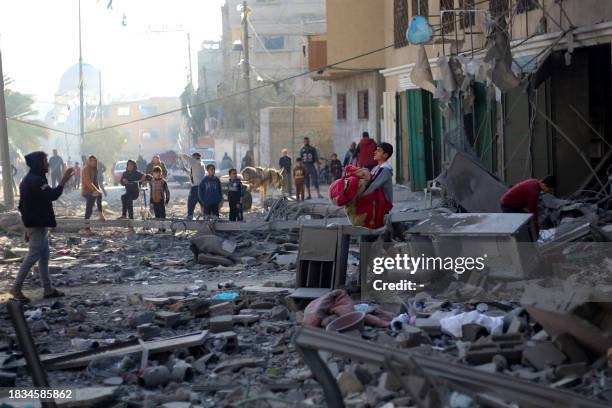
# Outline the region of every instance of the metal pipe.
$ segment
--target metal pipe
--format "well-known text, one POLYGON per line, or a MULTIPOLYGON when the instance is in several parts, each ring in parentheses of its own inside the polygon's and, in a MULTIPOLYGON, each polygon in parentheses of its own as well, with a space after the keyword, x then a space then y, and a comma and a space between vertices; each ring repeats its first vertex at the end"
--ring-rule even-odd
MULTIPOLYGON (((19 347, 25 358, 32 380, 34 387, 48 388, 49 386, 45 369, 42 365, 31 334, 23 313, 22 305, 20 301, 12 300, 7 301, 7 310, 15 331, 19 347)), ((52 398, 50 399, 41 399, 41 406, 44 408, 54 408, 57 406, 52 398)))
POLYGON ((342 395, 338 385, 328 367, 321 358, 317 350, 307 347, 297 346, 298 351, 323 389, 327 405, 332 408, 344 408, 344 403, 342 395))

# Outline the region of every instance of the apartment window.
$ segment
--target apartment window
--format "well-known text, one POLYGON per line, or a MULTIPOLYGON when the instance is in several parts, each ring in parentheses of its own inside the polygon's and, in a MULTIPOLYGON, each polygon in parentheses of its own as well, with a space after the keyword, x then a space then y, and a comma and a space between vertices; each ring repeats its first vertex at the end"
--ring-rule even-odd
POLYGON ((454 31, 455 17, 454 12, 442 13, 442 11, 447 10, 454 10, 454 0, 440 0, 440 7, 442 17, 441 18, 441 28, 442 34, 446 34, 450 33, 454 31))
POLYGON ((394 48, 401 48, 408 45, 408 42, 406 36, 406 32, 408 28, 408 7, 407 0, 394 0, 394 48))
POLYGON ((127 106, 119 106, 117 109, 117 115, 120 116, 129 116, 130 114, 130 107, 129 105, 127 106))
POLYGON ((533 10, 537 7, 534 1, 528 0, 518 0, 517 5, 517 14, 521 14, 533 10))
POLYGON ((358 91, 358 119, 368 119, 369 117, 369 99, 368 90, 358 91))
POLYGON ((412 0, 412 17, 416 16, 418 15, 427 17, 429 13, 428 6, 428 0, 412 0))
POLYGON ((285 37, 283 36, 262 36, 265 48, 268 50, 281 50, 285 49, 285 37))
POLYGON ((337 100, 336 104, 337 110, 337 119, 340 120, 345 120, 347 111, 346 106, 346 94, 344 93, 341 93, 337 94, 337 100))
POLYGON ((459 7, 462 11, 460 13, 460 28, 465 29, 475 25, 476 12, 475 11, 475 0, 459 0, 459 7))
POLYGON ((503 15, 507 15, 509 10, 509 0, 491 0, 489 6, 490 13, 493 18, 497 18, 503 15))
POLYGON ((139 107, 140 113, 142 116, 149 116, 156 115, 158 112, 158 107, 152 105, 148 106, 144 105, 140 105, 139 107))

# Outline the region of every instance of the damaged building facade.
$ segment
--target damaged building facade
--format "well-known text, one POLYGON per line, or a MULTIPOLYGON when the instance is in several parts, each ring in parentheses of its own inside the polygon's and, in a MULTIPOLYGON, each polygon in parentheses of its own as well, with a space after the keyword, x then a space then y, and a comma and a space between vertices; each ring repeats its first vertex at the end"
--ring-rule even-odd
POLYGON ((555 174, 559 182, 559 195, 566 196, 593 186, 602 187, 606 182, 611 153, 610 139, 612 4, 604 1, 503 0, 499 1, 386 0, 384 4, 385 24, 385 44, 394 44, 385 50, 385 69, 380 71, 386 80, 383 104, 384 128, 396 148, 396 176, 398 182, 409 182, 413 190, 421 190, 445 168, 458 150, 478 158, 483 166, 509 185, 527 178, 555 174), (411 19, 418 15, 426 16, 434 30, 434 38, 422 48, 408 44, 405 34, 411 19), (428 63, 433 75, 433 84, 426 85, 428 63))

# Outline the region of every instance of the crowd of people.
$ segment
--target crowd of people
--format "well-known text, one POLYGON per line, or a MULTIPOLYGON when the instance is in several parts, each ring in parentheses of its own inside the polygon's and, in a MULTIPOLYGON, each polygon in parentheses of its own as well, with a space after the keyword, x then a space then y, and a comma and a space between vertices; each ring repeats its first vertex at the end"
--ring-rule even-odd
MULTIPOLYGON (((292 180, 295 187, 295 196, 297 200, 311 200, 311 185, 315 190, 318 198, 322 198, 319 186, 321 175, 329 175, 328 183, 330 183, 343 177, 344 168, 349 165, 366 168, 374 175, 380 172, 380 163, 375 159, 376 151, 382 144, 378 144, 370 137, 368 132, 363 132, 359 143, 352 142, 344 156, 341 162, 336 153, 332 153, 324 169, 321 169, 321 161, 317 149, 311 145, 309 137, 304 137, 303 144, 298 156, 295 160, 295 164, 292 168, 292 160, 289 156, 287 149, 283 149, 278 164, 283 174, 283 193, 290 196, 293 194, 292 180)), ((385 166, 385 169, 390 169, 390 166, 385 166)))

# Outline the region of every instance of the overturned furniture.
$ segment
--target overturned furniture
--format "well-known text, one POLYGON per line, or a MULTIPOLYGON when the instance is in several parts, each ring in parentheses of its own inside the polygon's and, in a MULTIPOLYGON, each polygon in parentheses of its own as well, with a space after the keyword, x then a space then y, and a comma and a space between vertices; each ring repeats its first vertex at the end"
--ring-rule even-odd
POLYGON ((317 298, 334 289, 344 285, 346 278, 346 269, 350 236, 344 233, 341 225, 330 228, 322 227, 309 227, 303 226, 300 228, 296 280, 296 290, 292 296, 298 298, 317 298))
POLYGON ((468 212, 481 213, 497 213, 501 212, 500 205, 500 197, 509 189, 506 185, 496 177, 490 173, 474 160, 464 153, 458 152, 454 157, 448 168, 436 179, 442 186, 446 195, 453 199, 468 212))
POLYGON ((455 214, 436 215, 422 221, 407 231, 406 238, 413 256, 418 256, 422 254, 444 258, 449 257, 485 257, 489 276, 493 278, 512 279, 521 279, 527 276, 537 265, 538 253, 533 239, 535 234, 531 227, 531 214, 483 213, 457 213, 455 214))

